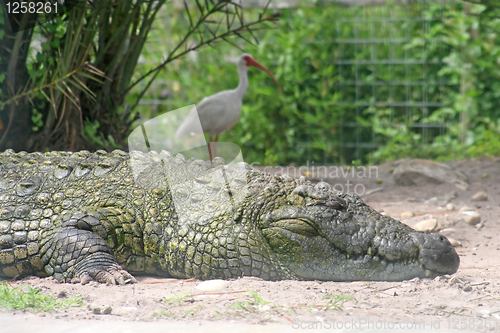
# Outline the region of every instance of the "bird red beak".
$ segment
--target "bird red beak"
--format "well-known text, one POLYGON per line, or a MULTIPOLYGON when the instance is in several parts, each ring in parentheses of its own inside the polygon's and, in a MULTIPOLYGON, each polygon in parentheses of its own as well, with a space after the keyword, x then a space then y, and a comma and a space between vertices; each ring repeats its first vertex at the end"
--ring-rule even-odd
POLYGON ((246 62, 247 66, 253 66, 262 70, 268 73, 279 86, 279 84, 277 80, 274 76, 269 70, 252 58, 253 57, 248 56, 247 58, 246 56, 246 62))

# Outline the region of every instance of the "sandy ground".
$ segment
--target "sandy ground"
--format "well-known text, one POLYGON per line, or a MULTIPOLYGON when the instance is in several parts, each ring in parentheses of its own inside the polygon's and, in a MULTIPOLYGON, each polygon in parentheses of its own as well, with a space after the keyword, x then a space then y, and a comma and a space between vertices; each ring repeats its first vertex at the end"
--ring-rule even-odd
MULTIPOLYGON (((348 282, 290 281, 269 282, 254 278, 243 278, 231 281, 213 281, 208 283, 196 280, 161 279, 153 277, 139 277, 139 284, 119 286, 102 285, 95 283, 84 285, 60 284, 50 278, 43 279, 32 277, 10 283, 14 286, 28 285, 56 295, 61 299, 80 295, 85 305, 55 312, 34 313, 0 309, 0 317, 3 322, 36 323, 62 328, 75 323, 90 325, 103 322, 162 322, 164 328, 195 324, 195 331, 217 327, 214 331, 239 331, 233 327, 261 327, 252 331, 274 331, 275 326, 290 329, 340 331, 352 332, 379 329, 384 332, 408 329, 414 331, 436 329, 443 332, 458 329, 470 331, 500 331, 500 238, 500 158, 456 161, 449 164, 469 176, 470 187, 466 189, 447 184, 406 187, 395 186, 391 173, 398 162, 386 163, 370 173, 352 173, 353 169, 344 171, 349 175, 335 177, 339 169, 320 175, 316 169, 289 170, 304 174, 313 180, 323 179, 333 184, 355 186, 357 191, 370 206, 412 226, 423 220, 434 218, 438 224, 436 231, 459 242, 457 249, 461 259, 460 269, 452 276, 444 276, 433 279, 416 279, 400 282, 348 282), (480 213, 481 222, 475 226, 464 222, 465 215, 458 210, 466 205, 480 213), (479 191, 487 192, 488 200, 472 202, 471 197, 479 191), (335 299, 341 295, 350 296, 346 300, 335 303, 335 299), (412 212, 414 217, 402 218, 401 213, 412 212)), ((284 172, 279 169, 266 169, 273 172, 284 172)))

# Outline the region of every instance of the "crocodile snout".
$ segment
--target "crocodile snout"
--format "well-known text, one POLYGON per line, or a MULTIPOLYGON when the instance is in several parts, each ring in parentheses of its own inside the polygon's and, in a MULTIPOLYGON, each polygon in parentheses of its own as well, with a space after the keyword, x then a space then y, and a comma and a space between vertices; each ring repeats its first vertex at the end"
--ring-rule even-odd
POLYGON ((416 232, 411 235, 415 242, 419 247, 419 261, 426 269, 439 274, 453 274, 459 269, 460 259, 455 249, 446 237, 438 234, 428 234, 416 232))

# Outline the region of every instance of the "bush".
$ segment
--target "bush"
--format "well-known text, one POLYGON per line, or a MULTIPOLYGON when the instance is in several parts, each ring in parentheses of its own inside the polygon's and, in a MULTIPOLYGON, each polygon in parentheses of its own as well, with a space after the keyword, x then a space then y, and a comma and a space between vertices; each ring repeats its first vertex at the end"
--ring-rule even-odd
MULTIPOLYGON (((237 125, 221 136, 220 141, 234 142, 241 147, 246 161, 267 164, 305 164, 307 160, 325 164, 350 163, 354 160, 375 163, 402 157, 418 157, 444 159, 483 155, 498 155, 497 139, 500 127, 494 120, 500 118, 500 82, 497 68, 500 61, 499 19, 482 19, 475 15, 484 12, 484 6, 468 4, 419 2, 404 6, 341 7, 321 5, 281 10, 281 18, 275 29, 263 32, 258 45, 254 49, 240 41, 236 43, 274 73, 281 85, 281 91, 265 73, 253 69, 249 70, 250 86, 244 100, 242 114, 237 125), (411 37, 403 44, 380 43, 372 49, 361 42, 348 44, 345 40, 381 38, 401 39, 411 37), (408 59, 422 61, 420 66, 375 64, 369 62, 374 56, 378 59, 408 59), (418 102, 424 99, 429 102, 441 102, 443 106, 413 108, 409 113, 407 107, 390 105, 395 101, 418 102), (412 82, 423 81, 408 91, 404 86, 390 86, 395 82, 412 82), (356 67, 345 62, 340 65, 339 60, 367 61, 356 67), (394 17, 390 24, 380 25, 376 18, 394 17), (358 88, 345 82, 364 81, 358 88), (355 23, 358 18, 365 20, 362 24, 355 23), (427 18, 427 25, 422 24, 421 18, 427 18)), ((168 68, 161 76, 172 87, 170 105, 159 110, 165 112, 191 104, 222 90, 235 88, 239 82, 235 66, 229 59, 237 59, 242 51, 228 45, 220 44, 215 48, 201 50, 195 57, 168 68)), ((162 34, 176 34, 166 25, 161 28, 162 34)), ((146 117, 156 116, 150 112, 146 117)))

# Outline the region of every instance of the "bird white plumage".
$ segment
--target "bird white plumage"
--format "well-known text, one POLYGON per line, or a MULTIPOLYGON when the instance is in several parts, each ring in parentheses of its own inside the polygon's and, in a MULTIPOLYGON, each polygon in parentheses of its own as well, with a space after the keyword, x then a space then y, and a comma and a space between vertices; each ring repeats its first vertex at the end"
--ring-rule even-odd
MULTIPOLYGON (((271 72, 266 68, 253 59, 252 55, 244 54, 238 59, 237 66, 239 77, 239 84, 236 89, 223 91, 205 98, 196 105, 196 109, 193 109, 188 116, 177 130, 175 136, 177 140, 196 131, 197 117, 198 117, 204 132, 209 135, 209 140, 211 143, 214 137, 216 143, 220 135, 235 125, 240 117, 243 97, 248 88, 248 67, 253 66, 265 71, 273 78, 277 84, 277 81, 271 72)), ((212 154, 209 143, 210 158, 212 159, 212 154)), ((215 151, 213 155, 216 156, 216 144, 215 151)))

